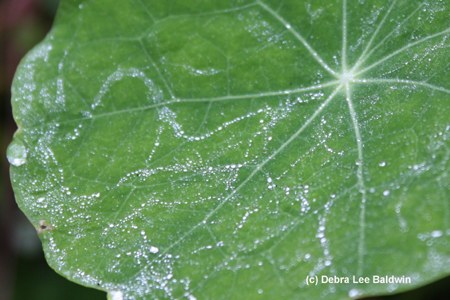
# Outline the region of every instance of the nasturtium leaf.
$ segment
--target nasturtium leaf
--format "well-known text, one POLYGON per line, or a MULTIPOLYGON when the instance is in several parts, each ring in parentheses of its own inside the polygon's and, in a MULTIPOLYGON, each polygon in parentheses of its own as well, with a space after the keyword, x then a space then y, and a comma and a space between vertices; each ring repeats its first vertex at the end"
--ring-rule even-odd
POLYGON ((108 291, 113 299, 339 299, 396 292, 420 286, 450 273, 450 140, 450 1, 370 0, 235 0, 167 1, 145 0, 63 0, 54 26, 47 38, 24 58, 13 83, 13 110, 19 128, 8 152, 14 189, 19 205, 38 230, 49 264, 60 274, 80 284, 108 291), (350 283, 306 284, 306 277, 349 277, 350 283), (373 275, 411 278, 411 282, 376 284, 373 275), (370 283, 353 283, 353 277, 369 277, 370 283))

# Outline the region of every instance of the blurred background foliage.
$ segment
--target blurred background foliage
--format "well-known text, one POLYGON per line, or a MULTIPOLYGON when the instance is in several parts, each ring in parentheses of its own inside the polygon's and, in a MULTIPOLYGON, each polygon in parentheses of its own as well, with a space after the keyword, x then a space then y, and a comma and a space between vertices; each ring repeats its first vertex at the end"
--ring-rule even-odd
MULTIPOLYGON (((15 70, 22 57, 35 45, 44 38, 50 28, 60 0, 0 0, 0 229, 0 300, 45 300, 106 299, 105 293, 97 290, 85 288, 74 283, 68 281, 54 272, 45 261, 40 242, 34 229, 18 208, 15 202, 9 178, 9 167, 6 157, 6 149, 17 127, 13 121, 10 102, 10 88, 15 70)), ((367 298, 373 300, 450 300, 450 276, 416 290, 391 296, 367 298)))

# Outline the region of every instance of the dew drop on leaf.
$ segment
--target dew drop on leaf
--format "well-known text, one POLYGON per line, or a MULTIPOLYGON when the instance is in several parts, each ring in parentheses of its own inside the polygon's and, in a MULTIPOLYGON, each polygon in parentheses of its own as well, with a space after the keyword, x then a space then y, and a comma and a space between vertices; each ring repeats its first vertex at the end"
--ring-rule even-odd
POLYGON ((7 158, 10 164, 17 167, 22 165, 27 162, 26 161, 27 155, 27 150, 23 142, 16 138, 12 142, 7 149, 7 158))

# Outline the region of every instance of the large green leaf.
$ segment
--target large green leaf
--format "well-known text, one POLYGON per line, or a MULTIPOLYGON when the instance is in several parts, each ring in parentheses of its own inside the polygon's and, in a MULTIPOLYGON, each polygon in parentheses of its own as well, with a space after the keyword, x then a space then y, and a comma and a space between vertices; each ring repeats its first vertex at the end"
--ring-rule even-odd
POLYGON ((450 273, 450 206, 449 202, 450 114, 450 1, 276 0, 246 1, 67 0, 62 2, 55 26, 47 38, 26 57, 18 69, 13 88, 14 115, 20 127, 9 149, 12 178, 18 203, 39 231, 49 264, 63 276, 85 285, 109 291, 112 298, 139 299, 332 299, 389 293, 422 285, 450 273), (306 285, 306 276, 349 277, 350 283, 306 285), (412 284, 374 284, 372 275, 410 277, 412 284), (353 276, 369 276, 371 283, 352 283, 353 276))

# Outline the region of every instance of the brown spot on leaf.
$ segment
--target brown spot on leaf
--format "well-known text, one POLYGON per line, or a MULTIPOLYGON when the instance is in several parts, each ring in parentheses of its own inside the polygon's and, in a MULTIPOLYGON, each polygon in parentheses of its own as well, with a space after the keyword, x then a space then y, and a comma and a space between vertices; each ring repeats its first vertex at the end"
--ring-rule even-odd
POLYGON ((39 220, 39 226, 37 228, 37 233, 39 234, 44 231, 49 231, 54 230, 54 227, 50 226, 51 225, 46 224, 45 220, 41 220, 40 222, 39 220))

